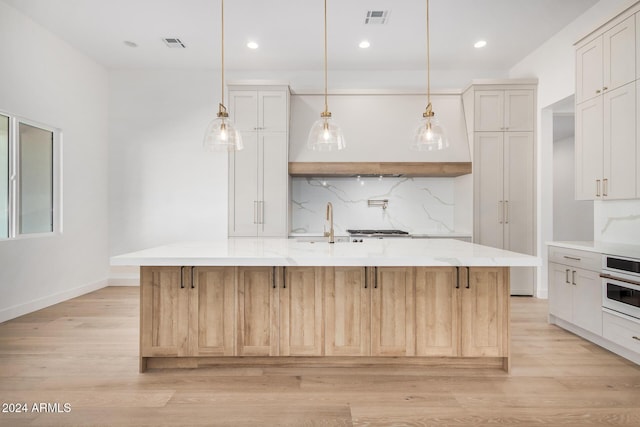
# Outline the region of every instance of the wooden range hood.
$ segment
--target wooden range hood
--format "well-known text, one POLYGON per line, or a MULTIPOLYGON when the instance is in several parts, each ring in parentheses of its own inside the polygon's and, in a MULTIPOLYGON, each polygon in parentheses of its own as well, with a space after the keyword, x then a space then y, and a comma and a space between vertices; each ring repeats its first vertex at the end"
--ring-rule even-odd
POLYGON ((289 175, 293 177, 340 177, 363 176, 394 176, 417 177, 455 177, 472 173, 472 162, 289 162, 289 175))

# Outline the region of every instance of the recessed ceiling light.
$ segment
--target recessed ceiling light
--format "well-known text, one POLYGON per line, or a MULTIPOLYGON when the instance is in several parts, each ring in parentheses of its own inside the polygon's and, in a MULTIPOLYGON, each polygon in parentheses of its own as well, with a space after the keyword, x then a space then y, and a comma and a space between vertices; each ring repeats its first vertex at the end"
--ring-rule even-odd
POLYGON ((365 49, 370 47, 370 42, 366 41, 368 40, 364 40, 360 42, 358 46, 359 46, 359 48, 365 49))
POLYGON ((251 41, 247 43, 247 47, 251 49, 257 49, 259 47, 258 43, 254 42, 255 41, 251 41))
POLYGON ((126 46, 134 48, 137 47, 139 46, 134 42, 127 40, 126 40, 123 42, 126 46))
POLYGON ((481 48, 486 46, 487 44, 488 43, 484 40, 478 40, 474 45, 475 48, 481 48))

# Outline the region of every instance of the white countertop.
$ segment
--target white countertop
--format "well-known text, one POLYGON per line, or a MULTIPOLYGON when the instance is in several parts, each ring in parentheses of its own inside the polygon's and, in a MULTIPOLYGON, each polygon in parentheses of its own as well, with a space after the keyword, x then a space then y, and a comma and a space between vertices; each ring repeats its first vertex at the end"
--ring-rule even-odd
POLYGON ((640 258, 640 245, 621 244, 617 243, 594 241, 552 241, 547 243, 548 246, 552 246, 586 251, 610 255, 634 258, 640 258))
POLYGON ((182 242, 111 257, 111 265, 154 266, 349 266, 538 266, 541 260, 537 257, 450 239, 399 239, 367 240, 363 242, 342 242, 331 244, 324 242, 301 242, 294 239, 280 239, 237 238, 224 240, 200 242, 182 242))

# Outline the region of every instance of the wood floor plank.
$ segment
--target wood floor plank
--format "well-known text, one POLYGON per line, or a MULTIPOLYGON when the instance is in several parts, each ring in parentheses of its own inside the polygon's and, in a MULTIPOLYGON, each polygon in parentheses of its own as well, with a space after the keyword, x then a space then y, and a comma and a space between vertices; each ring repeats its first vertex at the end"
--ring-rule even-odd
POLYGON ((512 372, 508 374, 498 369, 458 368, 437 366, 283 367, 269 365, 223 366, 183 369, 151 370, 143 375, 138 372, 139 289, 133 287, 109 287, 19 318, 0 324, 0 402, 69 403, 70 413, 0 413, 0 426, 170 426, 179 425, 208 426, 342 426, 434 425, 469 426, 495 425, 508 426, 635 426, 640 425, 640 367, 574 335, 547 323, 547 301, 530 298, 511 298, 512 372))

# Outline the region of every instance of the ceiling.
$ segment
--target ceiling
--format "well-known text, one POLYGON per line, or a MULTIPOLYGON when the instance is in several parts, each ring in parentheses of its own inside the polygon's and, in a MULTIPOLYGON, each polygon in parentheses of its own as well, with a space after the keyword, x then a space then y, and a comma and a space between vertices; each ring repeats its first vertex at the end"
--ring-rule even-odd
MULTIPOLYGON (((220 0, 3 0, 108 68, 220 68, 220 0), (168 49, 161 39, 166 37, 178 37, 186 45, 186 49, 168 49), (125 39, 139 45, 134 48, 124 45, 125 39)), ((598 1, 596 0, 430 0, 431 69, 507 70, 598 1), (488 44, 484 49, 474 49, 473 43, 484 38, 488 44)), ((235 70, 316 70, 322 68, 323 48, 323 0, 227 0, 225 4, 225 68, 235 70), (251 39, 261 44, 257 50, 250 50, 245 45, 251 39)), ((328 0, 329 68, 337 70, 425 70, 425 0, 328 0), (367 10, 389 10, 388 22, 383 25, 364 25, 367 10), (364 39, 370 40, 371 48, 361 50, 357 44, 364 39)))

